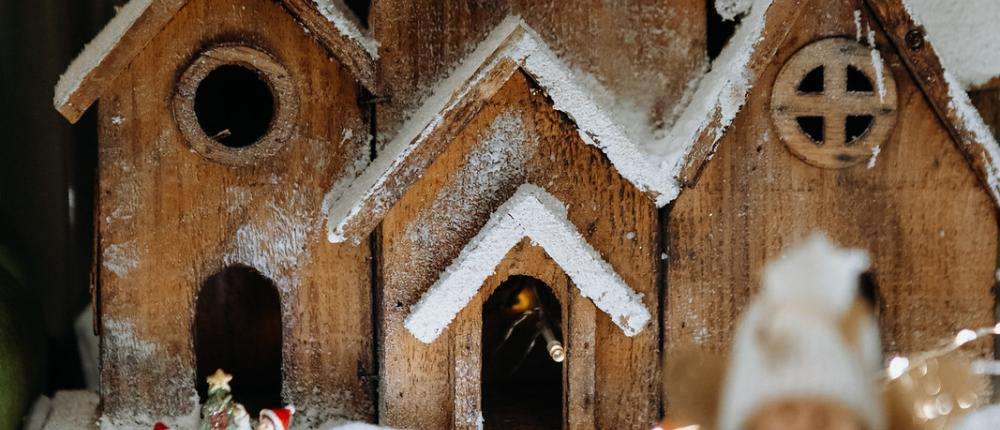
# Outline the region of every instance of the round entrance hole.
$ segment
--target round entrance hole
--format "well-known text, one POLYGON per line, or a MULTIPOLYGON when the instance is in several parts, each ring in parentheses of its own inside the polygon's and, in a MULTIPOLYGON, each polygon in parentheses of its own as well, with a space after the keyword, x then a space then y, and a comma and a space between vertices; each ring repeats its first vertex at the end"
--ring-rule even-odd
POLYGON ((276 59, 260 49, 242 45, 220 45, 208 49, 199 55, 181 76, 173 102, 173 108, 178 127, 193 150, 208 159, 233 166, 251 166, 277 153, 293 134, 298 110, 298 100, 293 81, 289 73, 276 59))
POLYGON ((227 147, 234 148, 243 148, 258 142, 268 131, 274 116, 275 100, 268 83, 255 71, 240 65, 222 65, 212 71, 198 86, 194 103, 194 111, 203 132, 212 139, 227 147))

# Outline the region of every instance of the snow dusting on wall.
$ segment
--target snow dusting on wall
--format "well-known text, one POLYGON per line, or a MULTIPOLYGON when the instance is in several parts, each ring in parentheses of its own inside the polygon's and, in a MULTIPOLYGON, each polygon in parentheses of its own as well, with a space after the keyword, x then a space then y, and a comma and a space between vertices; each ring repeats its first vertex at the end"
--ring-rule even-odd
POLYGON ((120 278, 124 278, 128 275, 130 271, 138 267, 141 256, 137 248, 135 240, 130 242, 110 244, 104 248, 101 260, 102 266, 114 273, 120 278))
POLYGON ((566 207, 554 197, 535 185, 525 184, 495 212, 484 228, 474 237, 413 308, 404 325, 419 341, 432 343, 468 303, 510 250, 526 236, 535 244, 541 246, 566 273, 584 296, 592 300, 629 337, 641 332, 651 317, 639 294, 635 293, 615 271, 586 241, 567 218, 566 207))

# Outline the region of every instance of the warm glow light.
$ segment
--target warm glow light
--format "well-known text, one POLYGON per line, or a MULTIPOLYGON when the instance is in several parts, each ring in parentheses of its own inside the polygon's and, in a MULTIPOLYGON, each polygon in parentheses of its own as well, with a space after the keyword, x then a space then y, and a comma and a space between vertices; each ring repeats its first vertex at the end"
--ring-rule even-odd
POLYGON ((978 337, 976 332, 972 330, 968 329, 963 329, 956 335, 955 342, 956 345, 962 345, 969 342, 974 340, 978 337))
POLYGON ((898 356, 891 359, 889 366, 889 377, 892 379, 897 379, 905 373, 909 366, 909 360, 904 357, 898 357, 898 356))

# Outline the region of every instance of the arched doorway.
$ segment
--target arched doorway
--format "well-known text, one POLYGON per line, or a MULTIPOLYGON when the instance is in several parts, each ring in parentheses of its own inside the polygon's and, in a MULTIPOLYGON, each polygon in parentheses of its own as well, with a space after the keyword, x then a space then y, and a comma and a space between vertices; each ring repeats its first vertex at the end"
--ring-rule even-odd
POLYGON ((555 346, 551 341, 562 342, 561 305, 545 282, 526 276, 512 276, 502 283, 483 305, 482 346, 482 409, 486 429, 518 430, 523 429, 562 429, 564 419, 563 364, 558 352, 550 353, 549 348, 555 346))
POLYGON ((280 299, 278 292, 273 282, 252 268, 235 264, 206 279, 201 288, 197 298, 194 332, 194 342, 197 366, 196 387, 201 401, 205 401, 207 388, 206 377, 221 368, 234 376, 231 386, 234 400, 244 405, 253 417, 261 408, 281 405, 281 371, 282 337, 280 299))

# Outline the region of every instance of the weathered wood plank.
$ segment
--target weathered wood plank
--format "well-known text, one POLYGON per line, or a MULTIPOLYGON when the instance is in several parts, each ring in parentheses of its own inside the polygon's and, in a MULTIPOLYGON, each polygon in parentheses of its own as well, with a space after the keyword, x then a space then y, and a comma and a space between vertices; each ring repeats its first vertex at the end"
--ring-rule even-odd
POLYGON ((104 417, 123 422, 149 417, 189 415, 197 407, 194 389, 195 359, 191 338, 195 304, 201 282, 230 263, 252 266, 276 283, 281 298, 283 331, 283 399, 320 420, 335 414, 365 420, 374 419, 375 394, 368 378, 374 371, 370 286, 371 258, 368 246, 332 245, 325 240, 323 204, 325 194, 338 180, 353 178, 356 168, 368 158, 367 124, 357 98, 360 88, 347 69, 329 58, 324 48, 302 31, 298 23, 279 4, 266 0, 191 0, 117 79, 106 97, 101 99, 100 196, 99 221, 101 262, 102 389, 104 417), (236 167, 213 162, 192 151, 173 121, 170 104, 177 78, 201 50, 217 41, 250 42, 269 53, 289 71, 300 106, 292 137, 274 155, 252 166, 236 167))
MULTIPOLYGON (((961 328, 992 323, 995 299, 992 294, 997 256, 997 222, 995 205, 946 129, 883 34, 876 34, 876 43, 898 86, 899 121, 871 168, 861 165, 839 170, 816 169, 791 154, 774 131, 768 114, 771 84, 784 61, 807 43, 829 36, 855 37, 854 8, 850 3, 810 1, 801 17, 826 16, 821 20, 803 18, 789 24, 793 29, 721 144, 696 185, 683 192, 669 212, 665 224, 668 252, 664 347, 667 352, 688 346, 723 352, 731 342, 734 326, 752 293, 758 289, 760 272, 767 261, 778 256, 783 248, 815 229, 825 230, 840 244, 870 249, 873 259, 872 274, 883 298, 879 313, 884 347, 889 353, 914 351, 933 346, 961 328)), ((870 14, 862 12, 863 32, 870 27, 879 32, 870 14)))
MULTIPOLYGON (((383 220, 383 253, 384 271, 382 345, 384 353, 380 417, 385 425, 419 428, 446 428, 453 424, 449 350, 453 350, 451 342, 440 341, 424 346, 404 329, 403 322, 410 308, 484 224, 492 212, 526 181, 541 186, 568 206, 570 220, 633 289, 642 294, 648 309, 655 309, 657 237, 655 208, 652 202, 617 173, 599 149, 582 143, 574 128, 539 95, 525 75, 518 72, 470 122, 402 198, 383 220)), ((658 331, 652 324, 630 339, 603 313, 597 313, 594 334, 595 375, 593 406, 596 428, 646 428, 658 417, 658 331)))

